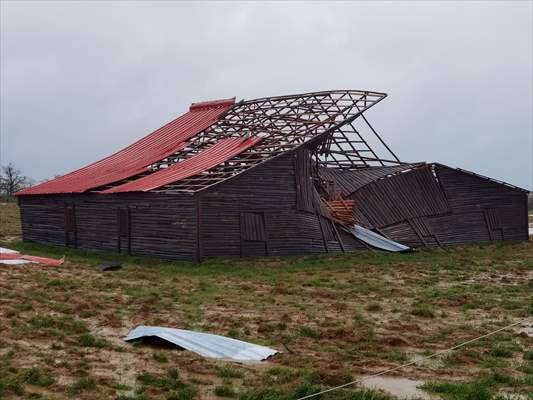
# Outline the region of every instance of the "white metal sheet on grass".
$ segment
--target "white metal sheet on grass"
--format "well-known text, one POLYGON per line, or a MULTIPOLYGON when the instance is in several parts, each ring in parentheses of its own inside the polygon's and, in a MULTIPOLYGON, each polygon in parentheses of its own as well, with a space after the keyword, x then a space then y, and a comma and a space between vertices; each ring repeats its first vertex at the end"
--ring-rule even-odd
POLYGON ((228 359, 236 361, 261 361, 279 352, 278 351, 267 347, 217 335, 186 330, 151 326, 140 326, 130 331, 124 340, 128 341, 146 337, 157 337, 174 344, 177 346, 196 353, 204 357, 222 359, 228 359))
MULTIPOLYGON (((31 263, 31 261, 19 259, 8 259, 4 260, 0 259, 0 264, 11 265, 15 265, 31 263)), ((18 254, 18 252, 17 251, 6 248, 0 247, 0 255, 1 253, 10 254, 18 254)))
POLYGON ((0 253, 12 254, 19 253, 16 251, 11 249, 0 247, 0 253))
POLYGON ((2 264, 9 265, 17 265, 31 263, 31 261, 24 260, 20 259, 17 259, 13 260, 0 260, 1 265, 2 264))

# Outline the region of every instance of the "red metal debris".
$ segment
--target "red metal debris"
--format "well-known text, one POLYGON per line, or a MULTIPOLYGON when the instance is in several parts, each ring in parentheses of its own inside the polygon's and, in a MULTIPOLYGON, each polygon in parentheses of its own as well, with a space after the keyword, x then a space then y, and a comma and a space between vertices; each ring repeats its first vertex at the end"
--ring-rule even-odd
POLYGON ((56 266, 60 266, 64 261, 64 257, 60 259, 55 259, 35 256, 27 255, 16 252, 12 253, 8 253, 0 252, 0 260, 23 260, 30 261, 36 263, 56 266))
POLYGON ((345 226, 350 227, 355 224, 355 220, 353 214, 354 204, 355 204, 354 200, 348 199, 337 199, 339 200, 326 201, 326 204, 332 215, 335 220, 341 224, 345 226))
POLYGON ((112 193, 141 191, 146 192, 174 182, 182 180, 208 170, 226 161, 254 145, 260 141, 261 137, 256 136, 249 138, 244 138, 238 137, 222 139, 217 142, 213 145, 188 159, 177 163, 153 173, 142 177, 138 179, 104 191, 103 193, 112 193))
POLYGON ((146 170, 146 167, 184 148, 187 140, 196 135, 216 122, 220 116, 235 103, 235 98, 200 103, 193 103, 188 112, 122 150, 90 165, 42 184, 17 192, 16 195, 25 195, 63 193, 81 193, 88 190, 93 189, 134 176, 146 170))

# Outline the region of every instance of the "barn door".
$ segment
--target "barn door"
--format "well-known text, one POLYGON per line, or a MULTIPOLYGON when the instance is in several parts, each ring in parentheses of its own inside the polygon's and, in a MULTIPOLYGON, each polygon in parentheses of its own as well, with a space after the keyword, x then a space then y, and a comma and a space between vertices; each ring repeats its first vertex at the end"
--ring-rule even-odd
POLYGON ((117 221, 118 235, 117 240, 118 252, 121 253, 130 254, 131 243, 130 230, 130 209, 127 207, 121 207, 117 209, 117 221))
POLYGON ((241 238, 241 257, 252 256, 259 256, 268 255, 268 237, 266 227, 266 217, 264 212, 243 212, 240 216, 241 238))
POLYGON ((77 247, 77 234, 75 205, 65 205, 64 214, 65 236, 65 245, 69 247, 77 247))

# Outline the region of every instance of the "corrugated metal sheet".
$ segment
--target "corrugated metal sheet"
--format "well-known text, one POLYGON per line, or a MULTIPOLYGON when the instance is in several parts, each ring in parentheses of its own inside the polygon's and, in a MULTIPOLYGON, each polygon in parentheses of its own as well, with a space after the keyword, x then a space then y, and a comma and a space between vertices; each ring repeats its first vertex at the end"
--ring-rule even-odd
POLYGON ((30 263, 28 262, 50 265, 57 266, 62 265, 64 261, 64 257, 61 259, 54 259, 22 254, 16 251, 9 249, 0 247, 0 263, 14 265, 19 264, 30 263))
POLYGON ((0 264, 13 265, 17 265, 22 264, 31 263, 31 261, 29 261, 17 258, 15 259, 4 259, 6 258, 2 256, 4 255, 11 255, 11 256, 15 255, 16 256, 20 254, 16 251, 9 249, 1 247, 0 248, 0 264))
POLYGON ((132 181, 104 191, 103 193, 115 193, 140 191, 145 192, 195 175, 208 170, 226 161, 257 143, 262 139, 257 136, 249 138, 228 138, 220 140, 212 146, 189 158, 181 162, 176 163, 166 168, 132 181))
POLYGON ((115 182, 125 179, 143 172, 147 166, 156 162, 178 151, 186 146, 186 141, 216 122, 221 114, 228 110, 234 104, 235 98, 201 103, 195 103, 190 107, 190 111, 122 150, 95 163, 65 175, 44 183, 21 191, 15 194, 21 195, 64 193, 79 193, 115 182))
POLYGON ((374 232, 364 228, 357 225, 352 226, 354 227, 346 230, 358 239, 364 242, 373 247, 383 250, 394 252, 403 252, 410 251, 411 248, 386 238, 374 232))
POLYGON ((157 337, 167 341, 187 350, 192 351, 204 357, 222 359, 228 359, 236 361, 261 361, 279 352, 270 348, 238 340, 216 335, 185 330, 160 327, 146 326, 139 326, 128 333, 124 340, 128 341, 146 337, 157 337))

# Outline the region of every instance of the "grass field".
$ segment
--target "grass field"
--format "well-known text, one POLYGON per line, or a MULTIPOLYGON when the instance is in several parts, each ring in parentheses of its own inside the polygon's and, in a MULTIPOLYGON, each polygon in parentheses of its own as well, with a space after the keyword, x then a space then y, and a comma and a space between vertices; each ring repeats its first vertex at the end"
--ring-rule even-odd
MULTIPOLYGON (((0 398, 85 399, 213 399, 234 398, 250 400, 292 399, 422 357, 533 314, 533 242, 424 250, 411 254, 360 252, 348 254, 259 259, 213 260, 199 265, 43 246, 14 240, 0 244, 36 255, 59 257, 66 253, 66 263, 60 267, 33 265, 0 267, 0 398), (140 324, 183 328, 221 334, 273 347, 283 352, 263 363, 245 365, 205 359, 191 353, 153 344, 127 343, 122 340, 129 330, 140 324), (107 261, 122 261, 123 270, 101 273, 97 265, 107 261)), ((533 337, 524 327, 501 332, 445 357, 395 372, 394 376, 425 381, 424 389, 438 398, 480 400, 502 398, 533 399, 533 337)), ((396 397, 357 387, 318 398, 325 399, 382 400, 396 397)), ((18 235, 16 217, 9 215, 0 235, 4 238, 18 235)), ((9 213, 16 214, 16 206, 11 206, 9 213)))
POLYGON ((20 237, 21 233, 20 221, 18 209, 16 202, 0 202, 0 240, 8 240, 12 238, 20 237))

